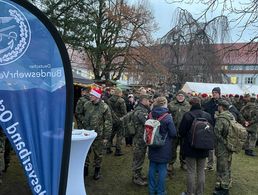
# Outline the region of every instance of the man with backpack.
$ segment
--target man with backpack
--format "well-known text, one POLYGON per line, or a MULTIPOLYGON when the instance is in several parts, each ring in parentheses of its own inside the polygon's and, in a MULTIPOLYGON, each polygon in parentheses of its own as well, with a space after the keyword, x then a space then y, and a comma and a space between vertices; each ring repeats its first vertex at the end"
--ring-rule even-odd
POLYGON ((229 189, 231 182, 231 166, 233 150, 232 152, 228 147, 227 142, 228 144, 228 135, 231 127, 230 121, 234 120, 235 122, 234 116, 228 111, 230 104, 225 100, 220 100, 218 103, 218 109, 219 113, 216 119, 215 128, 214 126, 214 131, 216 139, 215 148, 215 154, 217 158, 217 167, 216 172, 217 176, 216 180, 215 189, 213 193, 213 195, 228 195, 229 193, 229 189))
POLYGON ((112 146, 113 139, 115 136, 116 134, 116 150, 114 155, 116 156, 120 156, 123 155, 121 148, 123 136, 123 125, 120 119, 122 117, 127 113, 125 100, 122 97, 123 93, 121 89, 117 87, 116 89, 115 87, 114 94, 108 100, 108 104, 110 107, 112 114, 112 116, 113 126, 111 135, 108 141, 107 148, 107 154, 111 154, 112 152, 111 148, 112 146))
POLYGON ((144 141, 143 137, 144 133, 144 126, 148 116, 148 114, 150 111, 150 104, 151 96, 147 95, 140 95, 138 104, 134 111, 133 118, 135 130, 135 133, 133 141, 133 157, 132 170, 133 174, 132 179, 133 183, 140 186, 146 186, 147 184, 146 177, 142 174, 142 170, 145 158, 146 151, 147 147, 145 142, 144 141))
POLYGON ((195 194, 202 195, 204 194, 205 174, 205 169, 206 159, 208 156, 210 149, 213 149, 214 145, 214 136, 212 124, 212 119, 209 113, 205 112, 201 110, 201 101, 198 97, 194 97, 190 99, 190 103, 191 107, 190 111, 185 113, 179 127, 179 134, 183 140, 183 151, 186 158, 187 174, 187 191, 182 193, 182 195, 190 195, 195 194), (197 182, 194 181, 197 175, 197 182))

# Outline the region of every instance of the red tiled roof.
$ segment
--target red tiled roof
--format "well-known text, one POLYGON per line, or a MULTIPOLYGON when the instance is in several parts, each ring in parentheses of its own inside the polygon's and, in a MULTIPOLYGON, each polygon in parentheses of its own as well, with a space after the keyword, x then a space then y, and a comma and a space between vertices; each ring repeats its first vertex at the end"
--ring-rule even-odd
POLYGON ((258 64, 258 43, 249 43, 251 44, 245 43, 235 43, 233 44, 214 44, 215 49, 218 51, 218 55, 220 56, 222 60, 222 64, 225 65, 231 64, 234 65, 251 65, 258 64))

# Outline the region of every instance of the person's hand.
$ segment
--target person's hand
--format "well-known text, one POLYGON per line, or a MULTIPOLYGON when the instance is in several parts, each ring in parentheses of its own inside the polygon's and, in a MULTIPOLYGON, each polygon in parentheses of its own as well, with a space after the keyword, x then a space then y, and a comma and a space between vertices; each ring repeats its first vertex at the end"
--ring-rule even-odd
POLYGON ((218 117, 219 113, 219 111, 215 111, 214 118, 216 119, 218 117))

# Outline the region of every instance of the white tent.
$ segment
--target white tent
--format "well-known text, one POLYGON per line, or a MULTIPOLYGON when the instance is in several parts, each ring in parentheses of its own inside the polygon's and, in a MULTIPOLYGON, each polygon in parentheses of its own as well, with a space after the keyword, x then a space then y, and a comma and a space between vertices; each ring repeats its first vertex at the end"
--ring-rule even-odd
POLYGON ((245 91, 241 89, 239 85, 233 84, 228 84, 210 83, 204 83, 190 82, 186 82, 183 87, 182 90, 187 93, 193 93, 191 92, 200 93, 204 93, 211 94, 214 87, 220 87, 221 91, 221 94, 225 95, 227 94, 231 94, 235 95, 236 94, 241 95, 245 94, 245 91))
POLYGON ((245 93, 254 94, 258 94, 258 86, 256 85, 243 85, 243 87, 242 88, 245 93))

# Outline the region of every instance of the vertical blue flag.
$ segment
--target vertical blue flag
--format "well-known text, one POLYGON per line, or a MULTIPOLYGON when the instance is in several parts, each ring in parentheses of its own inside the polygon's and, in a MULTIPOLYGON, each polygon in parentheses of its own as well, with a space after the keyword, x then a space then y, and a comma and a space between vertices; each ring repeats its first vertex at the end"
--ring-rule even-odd
POLYGON ((18 157, 26 175, 30 187, 33 194, 45 195, 50 195, 65 194, 69 161, 72 119, 72 103, 73 89, 71 68, 68 55, 64 45, 55 28, 41 12, 28 2, 23 0, 0 0, 0 124, 11 143, 18 157))

